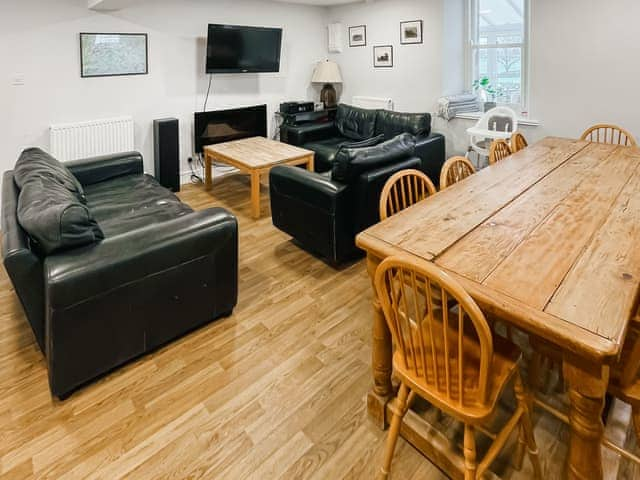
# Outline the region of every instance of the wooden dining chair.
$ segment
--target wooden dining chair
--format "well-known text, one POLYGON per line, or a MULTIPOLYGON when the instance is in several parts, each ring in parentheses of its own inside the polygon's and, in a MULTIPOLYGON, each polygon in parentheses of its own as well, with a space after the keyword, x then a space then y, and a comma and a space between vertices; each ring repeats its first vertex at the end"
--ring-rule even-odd
POLYGON ((379 209, 380 219, 383 220, 436 193, 436 189, 428 176, 419 170, 411 169, 406 169, 398 172, 389 178, 384 186, 381 195, 379 209))
POLYGON ((527 147, 528 143, 524 135, 520 132, 515 132, 512 136, 510 140, 510 147, 513 154, 527 147))
POLYGON ((584 132, 581 137, 581 140, 586 140, 590 142, 629 146, 637 146, 636 141, 631 133, 622 127, 610 124, 598 124, 591 127, 584 132))
POLYGON ((386 258, 376 270, 374 283, 395 348, 392 361, 393 367, 400 382, 399 392, 392 408, 393 413, 381 470, 382 479, 388 476, 402 420, 416 395, 421 397, 445 413, 464 423, 464 438, 465 480, 481 478, 505 444, 512 432, 518 427, 520 445, 526 446, 537 478, 541 478, 541 469, 530 416, 528 398, 522 383, 519 370, 520 350, 513 343, 501 338, 492 339, 491 331, 483 313, 462 286, 432 263, 407 255, 386 258), (488 431, 485 424, 495 414, 498 401, 507 384, 513 379, 517 408, 498 434, 488 431), (476 458, 476 431, 487 435, 494 441, 480 462, 476 458), (455 309, 450 310, 450 300, 455 302, 455 309), (437 290, 439 299, 433 298, 437 290))
MULTIPOLYGON (((632 420, 636 437, 636 443, 640 445, 640 310, 631 320, 620 357, 616 363, 612 365, 607 393, 612 396, 630 405, 632 410, 632 420)), ((534 395, 541 389, 543 376, 541 366, 545 359, 553 368, 557 367, 562 368, 562 356, 551 344, 543 340, 538 339, 531 342, 534 354, 531 361, 529 374, 531 387, 534 395)), ((624 457, 640 465, 640 457, 615 444, 610 440, 604 437, 603 445, 624 457)), ((535 398, 535 404, 565 423, 570 423, 568 414, 557 409, 539 398, 535 398)))
POLYGON ((489 156, 489 164, 492 165, 505 158, 511 155, 512 151, 509 145, 504 139, 498 139, 493 141, 490 147, 489 156))
POLYGON ((442 190, 453 184, 454 184, 475 173, 475 169, 473 165, 466 157, 460 156, 454 156, 445 162, 442 168, 440 178, 440 190, 442 190))

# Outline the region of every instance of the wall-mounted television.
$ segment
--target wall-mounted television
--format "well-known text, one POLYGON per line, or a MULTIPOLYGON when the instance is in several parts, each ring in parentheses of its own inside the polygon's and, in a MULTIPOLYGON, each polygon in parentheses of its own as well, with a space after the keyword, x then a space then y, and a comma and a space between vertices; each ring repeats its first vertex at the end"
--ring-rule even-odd
POLYGON ((279 72, 280 61, 282 34, 282 29, 277 28, 254 27, 231 25, 209 24, 208 31, 206 69, 207 73, 242 73, 265 72, 279 72))

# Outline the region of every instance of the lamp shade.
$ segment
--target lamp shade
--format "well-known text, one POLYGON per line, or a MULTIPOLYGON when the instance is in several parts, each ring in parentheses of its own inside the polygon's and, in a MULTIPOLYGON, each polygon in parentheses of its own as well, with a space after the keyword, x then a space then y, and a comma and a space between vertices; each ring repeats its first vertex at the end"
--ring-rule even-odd
POLYGON ((338 64, 332 61, 327 60, 318 63, 313 74, 312 83, 326 84, 337 83, 342 83, 342 78, 340 70, 338 64))

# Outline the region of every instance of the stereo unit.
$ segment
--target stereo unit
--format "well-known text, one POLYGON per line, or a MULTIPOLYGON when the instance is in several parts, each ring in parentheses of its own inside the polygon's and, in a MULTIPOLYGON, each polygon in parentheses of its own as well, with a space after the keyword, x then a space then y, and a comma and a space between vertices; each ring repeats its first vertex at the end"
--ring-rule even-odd
POLYGON ((286 102, 280 104, 280 113, 287 115, 291 115, 299 113, 303 113, 312 112, 315 110, 315 106, 314 102, 286 102))
POLYGON ((175 192, 180 191, 179 156, 179 126, 178 119, 172 118, 154 120, 153 124, 154 128, 154 154, 155 176, 161 185, 175 192))

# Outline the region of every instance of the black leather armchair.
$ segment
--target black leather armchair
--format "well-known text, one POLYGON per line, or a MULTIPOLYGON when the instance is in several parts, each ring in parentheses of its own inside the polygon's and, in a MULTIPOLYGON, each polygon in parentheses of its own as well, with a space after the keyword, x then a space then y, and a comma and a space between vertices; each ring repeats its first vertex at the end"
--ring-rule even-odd
POLYGON ((3 180, 2 224, 4 264, 48 364, 50 387, 54 395, 64 398, 82 384, 211 320, 231 313, 237 301, 237 266, 238 244, 236 219, 223 209, 215 208, 194 212, 152 178, 143 174, 142 158, 137 152, 68 163, 70 170, 82 184, 89 208, 104 232, 105 240, 85 246, 63 250, 44 256, 33 249, 31 239, 17 221, 17 202, 20 192, 14 180, 13 171, 5 172, 3 180))
POLYGON ((337 109, 335 121, 317 124, 287 125, 282 127, 284 133, 283 138, 286 142, 315 152, 315 170, 320 173, 330 171, 339 148, 354 146, 355 142, 365 142, 362 146, 370 146, 390 139, 402 133, 411 133, 416 138, 416 149, 415 154, 421 161, 419 169, 428 175, 435 185, 438 185, 441 169, 445 161, 445 140, 443 135, 431 132, 431 115, 427 113, 404 113, 381 110, 366 110, 342 104, 337 109), (370 143, 366 144, 367 139, 370 143))
POLYGON ((272 220, 276 227, 292 236, 303 248, 322 257, 335 267, 363 253, 355 246, 355 235, 379 220, 378 207, 380 194, 388 178, 398 171, 409 168, 420 168, 422 160, 415 155, 415 138, 408 134, 404 134, 376 146, 364 148, 343 148, 338 152, 331 171, 324 173, 310 172, 296 167, 280 166, 272 168, 270 172, 270 192, 272 220))

